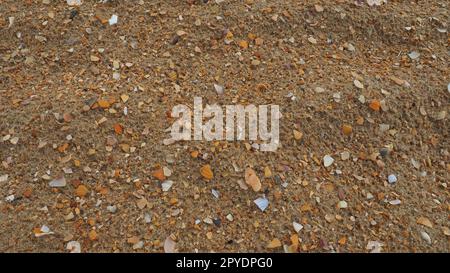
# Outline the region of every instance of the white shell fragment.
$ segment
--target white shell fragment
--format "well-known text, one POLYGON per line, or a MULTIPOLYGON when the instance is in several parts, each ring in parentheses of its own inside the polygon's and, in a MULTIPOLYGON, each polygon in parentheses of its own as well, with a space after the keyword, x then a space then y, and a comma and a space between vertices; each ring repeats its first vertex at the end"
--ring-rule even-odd
POLYGON ((70 251, 70 253, 81 253, 81 246, 79 242, 75 241, 71 241, 67 243, 66 249, 70 251))

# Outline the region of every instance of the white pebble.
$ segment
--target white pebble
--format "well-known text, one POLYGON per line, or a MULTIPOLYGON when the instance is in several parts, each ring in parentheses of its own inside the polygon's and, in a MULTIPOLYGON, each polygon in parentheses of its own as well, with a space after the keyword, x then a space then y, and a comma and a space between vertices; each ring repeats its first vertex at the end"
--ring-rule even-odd
POLYGON ((388 182, 391 184, 393 184, 397 182, 397 178, 394 174, 390 174, 388 177, 388 182))
POLYGON ((333 159, 330 155, 325 155, 323 159, 323 163, 325 167, 328 167, 332 165, 334 161, 334 157, 333 159))

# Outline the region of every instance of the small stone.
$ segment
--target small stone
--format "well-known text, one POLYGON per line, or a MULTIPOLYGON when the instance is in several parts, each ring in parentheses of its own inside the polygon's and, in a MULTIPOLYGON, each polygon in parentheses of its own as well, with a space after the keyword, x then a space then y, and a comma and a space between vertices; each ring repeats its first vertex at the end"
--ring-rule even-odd
POLYGON ((311 35, 308 39, 308 41, 312 44, 317 44, 317 40, 313 37, 311 35))
POLYGON ((8 179, 8 175, 6 174, 2 175, 0 177, 0 184, 2 182, 6 182, 8 179))
POLYGON ((98 56, 92 55, 91 54, 90 59, 92 62, 98 62, 100 59, 98 56))
POLYGON ((164 170, 161 168, 159 168, 157 169, 152 172, 152 176, 154 177, 160 181, 164 181, 166 178, 164 174, 164 170))
POLYGON ((321 93, 325 92, 325 89, 321 87, 316 87, 315 90, 316 93, 321 93))
POLYGON ((114 14, 113 14, 109 20, 108 21, 109 25, 113 25, 117 24, 118 20, 118 16, 114 14))
POLYGON ((109 101, 103 99, 99 99, 97 102, 100 107, 103 108, 108 108, 112 105, 109 102, 109 101))
POLYGON ((281 241, 279 239, 275 238, 273 240, 268 243, 267 248, 272 249, 277 248, 282 246, 281 241))
POLYGON ((252 187, 253 191, 257 192, 260 191, 262 186, 259 178, 254 170, 250 168, 246 168, 244 178, 245 176, 245 180, 246 184, 252 187))
POLYGON ((213 219, 214 226, 215 224, 218 228, 219 227, 221 226, 221 222, 220 218, 217 218, 213 219))
POLYGON ((347 151, 345 151, 341 153, 341 160, 342 160, 344 161, 349 159, 350 157, 350 153, 347 151))
POLYGON ((52 187, 65 187, 67 183, 66 184, 66 179, 64 177, 60 177, 60 178, 52 180, 53 181, 49 182, 49 186, 52 187))
POLYGON ((263 211, 268 207, 269 203, 269 202, 265 197, 261 197, 254 200, 254 202, 258 207, 261 211, 263 211))
POLYGON ((89 239, 92 241, 94 241, 98 239, 98 235, 96 231, 95 230, 91 230, 88 234, 89 239))
POLYGON ((415 159, 411 158, 411 163, 413 166, 415 168, 419 170, 421 166, 420 162, 416 161, 415 159))
POLYGON ((172 175, 172 171, 167 167, 163 167, 163 173, 165 177, 170 177, 172 175))
POLYGON ((136 204, 138 208, 142 210, 143 209, 146 207, 148 202, 147 201, 145 198, 141 198, 137 200, 136 204))
POLYGON ((144 220, 146 224, 148 224, 152 222, 152 217, 150 213, 145 213, 144 216, 144 220))
POLYGON ((217 94, 219 95, 223 95, 224 91, 224 87, 221 85, 214 84, 214 88, 217 94))
POLYGON ((174 35, 173 35, 169 41, 170 46, 171 45, 174 45, 178 43, 180 39, 180 36, 176 34, 174 35))
POLYGON ((135 236, 133 236, 127 239, 127 243, 131 244, 132 245, 133 245, 139 242, 140 238, 139 240, 139 237, 135 236))
POLYGON ((210 166, 211 165, 207 164, 200 168, 200 172, 204 179, 209 180, 213 179, 214 176, 210 166))
POLYGON ((342 126, 342 130, 343 134, 348 136, 351 135, 352 131, 352 126, 348 124, 345 124, 342 126))
POLYGON ((163 191, 165 192, 169 191, 173 184, 173 181, 171 180, 167 180, 165 181, 161 184, 162 188, 163 191))
POLYGON ((372 100, 370 104, 369 103, 369 107, 373 110, 378 112, 379 110, 380 112, 381 105, 379 100, 372 100))
POLYGON ((114 80, 120 80, 121 76, 122 75, 118 72, 114 72, 112 77, 113 77, 114 80))
POLYGON ((249 48, 248 47, 248 42, 244 40, 240 40, 238 44, 240 48, 245 49, 249 48))
POLYGON ((294 139, 297 140, 297 141, 302 139, 303 135, 303 133, 299 131, 294 129, 293 131, 294 139))
POLYGON ((384 158, 386 158, 389 153, 389 149, 387 148, 381 148, 379 151, 381 156, 384 158))
POLYGON ((120 97, 123 102, 124 103, 125 103, 129 100, 129 96, 126 94, 122 94, 120 97))
POLYGON ((338 208, 343 209, 347 208, 348 206, 347 202, 342 200, 343 201, 339 201, 338 204, 338 208))
POLYGON ((18 137, 14 137, 10 139, 10 143, 14 145, 16 145, 18 143, 19 139, 18 137))
POLYGON ((323 159, 323 163, 325 167, 328 167, 332 165, 334 161, 334 159, 329 155, 325 155, 323 159))
POLYGON ((15 196, 13 194, 8 196, 5 198, 6 203, 7 202, 13 202, 15 200, 15 196))
POLYGON ((167 253, 175 253, 176 251, 176 242, 170 237, 172 236, 168 236, 165 240, 164 245, 164 252, 167 253))
POLYGON ((420 53, 416 51, 413 51, 408 54, 408 55, 410 59, 415 60, 419 58, 421 54, 420 53))
POLYGON ((219 192, 217 190, 213 189, 212 188, 211 192, 213 196, 217 199, 219 198, 219 192))
POLYGON ((316 4, 315 7, 316 12, 320 12, 319 13, 324 11, 324 10, 323 6, 316 4))
POLYGON ((231 220, 232 222, 234 218, 233 218, 232 214, 228 214, 226 217, 227 220, 231 222, 231 220))
POLYGON ((143 248, 144 244, 144 242, 142 241, 140 241, 136 243, 131 247, 135 250, 143 248))
POLYGON ((117 211, 117 207, 114 205, 111 205, 107 206, 107 208, 108 212, 113 213, 115 213, 117 211))
POLYGON ((86 196, 89 191, 87 187, 83 185, 80 185, 76 188, 75 193, 78 197, 82 197, 86 196))
POLYGON ((397 182, 397 178, 394 174, 390 174, 388 177, 388 182, 389 184, 393 184, 397 182))
POLYGON ((294 230, 298 233, 303 229, 303 225, 301 225, 301 224, 294 221, 293 224, 294 230))

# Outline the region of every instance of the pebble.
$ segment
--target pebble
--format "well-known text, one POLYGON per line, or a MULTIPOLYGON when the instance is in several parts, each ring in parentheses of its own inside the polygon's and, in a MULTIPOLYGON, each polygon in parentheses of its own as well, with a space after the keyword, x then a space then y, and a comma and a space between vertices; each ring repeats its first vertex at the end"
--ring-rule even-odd
POLYGON ((214 226, 215 225, 218 227, 220 227, 221 223, 221 220, 218 218, 217 218, 213 219, 214 226))
POLYGON ((231 220, 232 222, 234 218, 233 218, 232 214, 228 214, 226 217, 227 220, 231 222, 231 220))
POLYGON ((167 167, 163 167, 163 172, 164 176, 169 177, 172 175, 172 171, 167 167))
POLYGON ((219 192, 214 189, 211 190, 213 196, 217 199, 219 198, 219 192))
POLYGON ((350 157, 350 153, 347 151, 345 151, 341 153, 341 160, 342 160, 344 161, 349 159, 350 157))
POLYGON ((338 208, 343 209, 347 208, 348 206, 347 202, 342 200, 343 201, 339 201, 338 204, 338 208))
POLYGON ((325 92, 325 89, 321 87, 316 87, 315 90, 316 93, 321 93, 325 92))
POLYGON ((15 200, 15 196, 13 194, 8 196, 5 198, 6 203, 7 202, 13 202, 15 200))
POLYGON ((298 233, 303 229, 303 225, 301 225, 301 224, 294 221, 293 224, 294 230, 298 233))
POLYGON ((328 167, 332 165, 334 161, 334 157, 333 159, 330 155, 325 155, 323 158, 323 163, 325 167, 328 167))
POLYGON ((170 237, 172 236, 168 236, 165 240, 164 245, 164 252, 167 253, 175 253, 176 251, 176 242, 170 237))
POLYGON ((107 205, 107 209, 110 213, 114 213, 118 210, 117 209, 116 205, 109 205, 108 207, 107 205))
POLYGON ((393 184, 397 182, 397 178, 394 174, 390 174, 388 177, 388 180, 389 184, 393 184))
POLYGON ((144 219, 145 223, 149 224, 150 222, 151 224, 152 218, 152 217, 150 213, 145 213, 144 215, 144 219))
POLYGON ((214 84, 214 88, 217 94, 219 95, 223 95, 224 91, 224 87, 221 85, 214 84))
POLYGON ((113 75, 113 79, 116 80, 120 80, 121 75, 120 74, 119 72, 114 72, 113 75))
POLYGON ((55 179, 49 182, 49 186, 52 187, 65 187, 67 183, 66 184, 66 179, 63 177, 59 177, 61 178, 55 179))
POLYGON ((261 197, 254 200, 254 202, 258 207, 261 211, 263 211, 268 207, 269 203, 268 199, 265 198, 265 197, 261 197))
POLYGON ((384 158, 388 156, 387 155, 389 154, 389 149, 387 148, 381 148, 379 151, 380 155, 384 158))
POLYGON ((16 145, 18 143, 19 139, 18 137, 14 137, 10 139, 10 143, 14 145, 16 145))
POLYGON ((313 37, 312 36, 308 38, 308 41, 312 44, 317 44, 317 40, 313 37))
POLYGON ((245 181, 247 185, 251 186, 254 191, 257 192, 261 190, 262 185, 259 178, 254 170, 250 168, 246 168, 245 171, 244 176, 245 174, 245 181))
POLYGON ((410 59, 414 60, 419 58, 421 54, 420 53, 416 51, 413 51, 408 54, 409 58, 412 58, 410 59))
POLYGON ((118 20, 118 16, 114 14, 113 14, 109 20, 108 21, 109 25, 112 25, 117 24, 118 20))
POLYGON ((0 177, 0 184, 2 182, 6 182, 8 179, 8 175, 6 174, 2 175, 0 177))
POLYGON ((208 217, 204 219, 203 218, 203 222, 207 224, 212 225, 213 224, 213 220, 209 217, 208 217))
POLYGON ((165 192, 169 191, 173 184, 173 181, 171 180, 167 180, 165 181, 161 184, 163 192, 165 192))
POLYGON ((140 241, 136 243, 131 247, 135 250, 143 248, 144 244, 144 242, 142 241, 140 241))

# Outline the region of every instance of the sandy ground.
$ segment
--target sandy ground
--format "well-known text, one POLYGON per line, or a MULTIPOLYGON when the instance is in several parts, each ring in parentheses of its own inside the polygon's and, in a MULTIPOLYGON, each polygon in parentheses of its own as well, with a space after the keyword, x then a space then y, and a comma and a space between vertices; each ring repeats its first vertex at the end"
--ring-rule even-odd
POLYGON ((86 1, 80 6, 70 7, 65 1, 27 0, 22 1, 2 0, 0 6, 0 252, 172 252, 449 252, 449 99, 449 2, 441 0, 419 1, 391 1, 371 8, 365 1, 304 1, 214 0, 86 1), (276 152, 262 152, 255 141, 186 141, 164 146, 163 140, 170 136, 166 130, 175 120, 171 115, 172 107, 178 104, 192 105, 194 96, 202 97, 204 104, 275 104, 280 106, 280 146, 276 152), (245 169, 254 171, 262 186, 257 192, 246 185, 245 169), (265 197, 270 205, 262 212, 253 201, 265 197), (117 25, 107 23, 113 14, 118 16, 117 25), (224 94, 218 95, 213 84, 223 86, 224 94), (163 191, 168 184, 167 180, 174 182, 168 191, 163 191), (397 179, 395 183, 388 183, 388 175, 397 179), (330 166, 324 166, 331 156, 334 160, 330 166))

